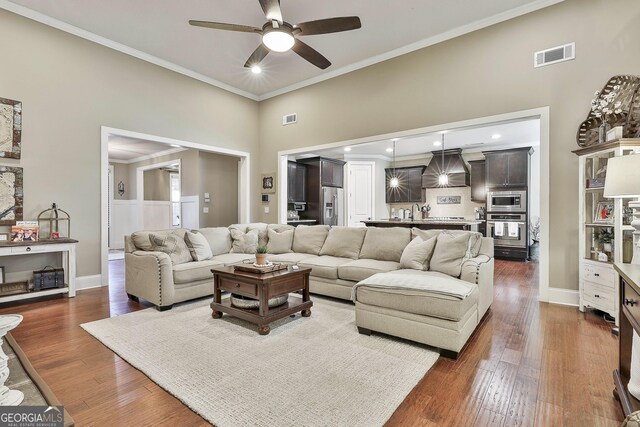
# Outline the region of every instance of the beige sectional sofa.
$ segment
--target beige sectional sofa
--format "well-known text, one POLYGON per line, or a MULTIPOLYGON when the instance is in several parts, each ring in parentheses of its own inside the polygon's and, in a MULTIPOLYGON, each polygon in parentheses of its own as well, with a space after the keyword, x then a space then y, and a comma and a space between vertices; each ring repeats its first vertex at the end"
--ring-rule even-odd
POLYGON ((191 248, 191 257, 184 254, 183 240, 194 239, 194 235, 183 229, 137 232, 125 237, 126 293, 133 299, 142 298, 154 304, 160 310, 169 309, 175 303, 212 295, 213 285, 210 269, 215 266, 230 265, 253 260, 256 246, 266 244, 269 248, 268 260, 311 268, 310 289, 312 293, 354 301, 357 327, 361 333, 380 332, 442 348, 447 356, 456 357, 486 313, 493 300, 493 240, 472 232, 431 230, 427 231, 405 228, 369 228, 314 226, 297 226, 258 223, 194 230, 197 238, 206 243, 207 259, 191 260, 198 257, 191 248), (418 247, 430 247, 431 252, 424 264, 407 264, 408 257, 418 247))

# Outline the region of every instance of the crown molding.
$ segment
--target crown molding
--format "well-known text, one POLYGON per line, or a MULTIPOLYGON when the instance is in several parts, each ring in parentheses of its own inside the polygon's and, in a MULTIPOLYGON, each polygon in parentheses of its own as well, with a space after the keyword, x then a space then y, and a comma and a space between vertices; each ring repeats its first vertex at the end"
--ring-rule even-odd
POLYGON ((0 0, 0 8, 24 17, 49 26, 112 49, 164 68, 197 80, 238 95, 257 101, 260 100, 258 96, 222 82, 187 68, 149 54, 75 26, 64 22, 34 10, 11 2, 7 0, 0 0))
POLYGON ((245 91, 174 63, 165 60, 64 22, 29 8, 13 3, 8 0, 0 0, 0 8, 85 39, 167 69, 255 101, 262 101, 324 81, 391 59, 485 28, 562 2, 565 0, 539 0, 453 29, 425 39, 320 75, 276 90, 259 95, 245 91))

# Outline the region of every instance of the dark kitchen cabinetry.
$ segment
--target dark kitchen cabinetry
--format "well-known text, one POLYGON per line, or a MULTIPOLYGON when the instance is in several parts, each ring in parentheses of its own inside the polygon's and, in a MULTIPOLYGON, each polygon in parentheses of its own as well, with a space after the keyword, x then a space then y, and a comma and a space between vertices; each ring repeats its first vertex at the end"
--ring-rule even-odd
POLYGON ((410 203, 422 201, 422 176, 425 166, 416 166, 418 167, 392 168, 385 169, 386 175, 386 203, 410 203), (391 188, 389 184, 391 179, 394 175, 394 170, 399 182, 399 186, 395 188, 391 188))
POLYGON ((489 152, 484 152, 485 157, 486 187, 491 189, 510 188, 521 188, 528 187, 530 158, 532 151, 532 147, 526 147, 517 149, 489 152))
POLYGON ((471 200, 475 202, 482 203, 486 203, 486 177, 485 160, 478 160, 474 161, 469 161, 470 168, 470 172, 471 200))
POLYGON ((321 171, 321 185, 324 187, 332 187, 343 188, 344 170, 344 162, 336 160, 328 159, 320 159, 321 171))
POLYGON ((288 188, 288 203, 302 203, 306 202, 307 170, 307 166, 303 164, 289 161, 288 164, 287 178, 288 188))

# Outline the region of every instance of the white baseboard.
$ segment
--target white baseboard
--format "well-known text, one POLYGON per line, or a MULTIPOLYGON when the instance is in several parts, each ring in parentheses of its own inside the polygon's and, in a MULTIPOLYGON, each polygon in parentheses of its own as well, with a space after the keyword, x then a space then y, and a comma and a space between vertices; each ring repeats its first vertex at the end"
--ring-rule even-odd
POLYGON ((559 288, 550 287, 548 290, 548 303, 563 305, 579 307, 579 291, 559 288))
POLYGON ((103 286, 102 282, 102 278, 100 274, 95 275, 76 277, 76 291, 82 290, 100 287, 103 286))

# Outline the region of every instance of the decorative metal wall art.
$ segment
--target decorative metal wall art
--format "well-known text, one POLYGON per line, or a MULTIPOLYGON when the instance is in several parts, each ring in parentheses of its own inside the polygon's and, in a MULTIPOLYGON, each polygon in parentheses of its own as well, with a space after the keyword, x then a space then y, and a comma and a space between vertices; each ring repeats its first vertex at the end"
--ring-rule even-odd
POLYGON ((21 155, 21 142, 22 120, 22 103, 11 99, 0 98, 0 157, 20 159, 21 155))
POLYGON ((23 169, 19 167, 0 166, 0 225, 15 225, 16 221, 23 221, 23 169))

